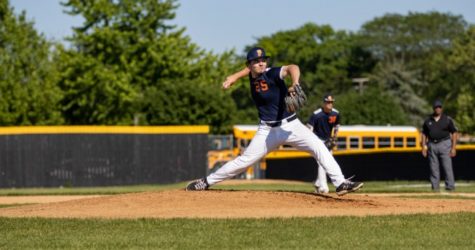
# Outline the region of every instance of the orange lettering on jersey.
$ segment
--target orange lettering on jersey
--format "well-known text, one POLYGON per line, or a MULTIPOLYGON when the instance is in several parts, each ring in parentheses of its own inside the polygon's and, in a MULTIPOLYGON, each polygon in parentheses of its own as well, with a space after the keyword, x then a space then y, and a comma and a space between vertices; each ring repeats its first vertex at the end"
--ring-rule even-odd
POLYGON ((336 122, 336 118, 338 117, 334 116, 330 116, 328 120, 329 123, 331 124, 336 122))
POLYGON ((255 91, 258 92, 264 91, 262 92, 264 92, 268 90, 269 88, 267 82, 264 80, 259 80, 254 82, 255 87, 255 91))
POLYGON ((256 81, 253 83, 255 87, 255 92, 260 92, 259 83, 260 82, 256 81))
POLYGON ((267 82, 263 80, 261 81, 260 82, 260 86, 262 91, 267 91, 269 89, 268 86, 267 82))

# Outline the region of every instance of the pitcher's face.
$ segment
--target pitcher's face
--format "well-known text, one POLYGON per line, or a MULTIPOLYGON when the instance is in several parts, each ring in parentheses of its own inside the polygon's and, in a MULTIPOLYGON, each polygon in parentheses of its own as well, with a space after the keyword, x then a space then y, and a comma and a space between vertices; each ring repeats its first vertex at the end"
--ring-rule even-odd
POLYGON ((265 58, 260 58, 252 60, 251 60, 248 65, 251 71, 251 74, 255 76, 264 73, 267 67, 267 59, 265 58))

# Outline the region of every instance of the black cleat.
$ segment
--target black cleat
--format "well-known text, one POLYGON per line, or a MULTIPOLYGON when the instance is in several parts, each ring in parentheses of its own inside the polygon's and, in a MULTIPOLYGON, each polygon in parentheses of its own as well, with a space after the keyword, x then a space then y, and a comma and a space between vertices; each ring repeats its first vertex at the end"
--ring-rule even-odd
POLYGON ((337 195, 341 196, 346 194, 352 192, 359 190, 363 185, 365 183, 359 182, 352 182, 348 180, 347 180, 339 186, 337 187, 336 191, 337 195))
POLYGON ((185 189, 187 191, 199 191, 208 190, 209 186, 209 185, 206 178, 201 178, 188 183, 185 189))

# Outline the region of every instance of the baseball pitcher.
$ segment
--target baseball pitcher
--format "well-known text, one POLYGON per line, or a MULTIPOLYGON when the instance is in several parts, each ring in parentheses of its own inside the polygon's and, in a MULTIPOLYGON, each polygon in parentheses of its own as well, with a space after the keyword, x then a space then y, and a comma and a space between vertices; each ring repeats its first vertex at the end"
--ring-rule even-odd
POLYGON ((263 48, 255 47, 247 53, 246 68, 228 77, 222 85, 224 89, 228 89, 240 78, 248 76, 252 98, 258 111, 260 121, 256 134, 242 155, 227 163, 215 172, 206 177, 190 182, 185 189, 189 191, 207 190, 211 186, 224 180, 229 179, 245 171, 248 166, 252 165, 270 152, 276 149, 281 145, 286 144, 310 153, 325 170, 336 189, 336 194, 341 195, 358 190, 364 185, 360 182, 353 182, 345 179, 339 166, 322 141, 299 121, 295 112, 305 103, 306 98, 299 84, 300 70, 297 65, 287 65, 279 67, 267 67, 267 57, 263 48), (290 77, 292 84, 289 89, 284 81, 286 77, 290 77))

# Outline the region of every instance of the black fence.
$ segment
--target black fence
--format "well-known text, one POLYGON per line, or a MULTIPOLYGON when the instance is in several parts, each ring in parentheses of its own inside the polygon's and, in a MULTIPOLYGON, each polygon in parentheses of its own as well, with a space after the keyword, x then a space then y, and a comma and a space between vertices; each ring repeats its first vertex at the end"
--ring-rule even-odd
MULTIPOLYGON (((175 183, 200 177, 206 175, 206 156, 208 149, 208 128, 203 129, 202 125, 199 129, 189 129, 184 133, 180 133, 180 129, 167 130, 163 133, 155 132, 147 134, 147 129, 139 131, 131 127, 116 133, 112 130, 104 133, 91 130, 86 127, 80 132, 69 133, 67 126, 59 133, 50 133, 50 131, 29 131, 25 133, 0 134, 0 187, 43 187, 66 186, 98 186, 144 184, 160 184, 175 183)), ((101 131, 107 131, 106 127, 101 131)))
MULTIPOLYGON (((356 154, 352 155, 339 155, 335 157, 341 168, 344 175, 348 177, 355 175, 355 179, 359 181, 382 180, 429 180, 430 171, 427 159, 423 157, 420 152, 396 152, 391 153, 356 154)), ((282 179, 308 181, 314 181, 316 177, 317 171, 316 161, 312 158, 300 158, 277 160, 267 160, 267 168, 265 172, 266 178, 273 179, 282 179)), ((457 150, 457 156, 452 159, 454 174, 456 180, 475 180, 475 150, 457 150)), ((444 178, 443 170, 441 168, 441 177, 444 178)))

